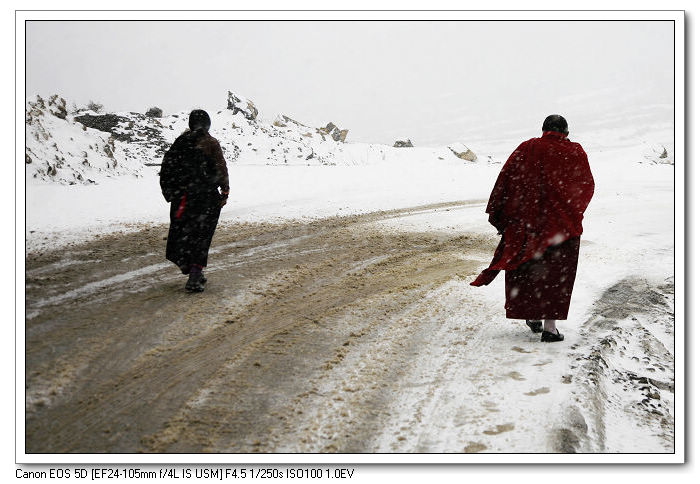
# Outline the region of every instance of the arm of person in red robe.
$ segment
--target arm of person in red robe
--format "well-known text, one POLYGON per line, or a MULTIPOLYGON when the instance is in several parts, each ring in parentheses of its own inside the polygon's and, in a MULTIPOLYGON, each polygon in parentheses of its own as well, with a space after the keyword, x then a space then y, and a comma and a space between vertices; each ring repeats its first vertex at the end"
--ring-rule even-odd
MULTIPOLYGON (((504 216, 503 210, 507 200, 508 194, 508 183, 511 177, 511 173, 524 153, 527 142, 524 142, 511 154, 500 172, 490 196, 487 206, 486 211, 489 215, 489 223, 494 226, 502 237, 495 251, 493 259, 489 266, 493 266, 503 255, 505 244, 503 233, 508 223, 504 216)), ((487 285, 495 279, 499 271, 486 268, 470 285, 477 286, 487 285)))
POLYGON ((564 163, 557 162, 548 166, 547 187, 548 200, 547 202, 548 226, 560 228, 555 235, 560 242, 574 236, 580 236, 583 230, 582 223, 583 215, 592 198, 595 186, 586 154, 582 147, 577 143, 570 143, 568 148, 564 155, 564 163))
POLYGON ((580 145, 576 143, 577 163, 573 170, 572 177, 573 179, 571 185, 574 192, 570 195, 573 202, 573 207, 576 211, 582 217, 592 198, 595 188, 595 184, 588 161, 587 155, 580 145))
POLYGON ((528 142, 523 142, 509 157, 503 167, 497 179, 487 204, 486 211, 489 215, 489 223, 495 227, 500 235, 502 234, 508 222, 503 212, 505 206, 509 195, 509 183, 518 164, 526 150, 526 146, 528 142))

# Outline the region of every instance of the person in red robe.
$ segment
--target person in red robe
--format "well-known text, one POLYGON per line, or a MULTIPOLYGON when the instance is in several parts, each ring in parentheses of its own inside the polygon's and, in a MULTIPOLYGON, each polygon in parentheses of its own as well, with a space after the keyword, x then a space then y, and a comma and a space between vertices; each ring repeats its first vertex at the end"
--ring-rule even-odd
POLYGON ((506 318, 524 320, 533 332, 542 332, 541 340, 545 342, 561 341, 565 338, 556 327, 556 321, 567 319, 577 267, 583 215, 593 195, 594 183, 586 154, 581 145, 568 139, 568 123, 561 115, 550 115, 544 120, 542 136, 523 142, 508 158, 497 179, 486 208, 490 222, 502 236, 491 263, 470 285, 481 286, 491 283, 502 269, 505 273, 506 318))

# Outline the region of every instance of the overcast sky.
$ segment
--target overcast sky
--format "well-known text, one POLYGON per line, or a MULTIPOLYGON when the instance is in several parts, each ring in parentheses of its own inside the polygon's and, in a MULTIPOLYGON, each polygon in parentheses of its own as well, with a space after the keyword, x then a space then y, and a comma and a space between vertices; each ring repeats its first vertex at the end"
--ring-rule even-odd
POLYGON ((228 89, 253 100, 267 120, 281 112, 316 127, 331 121, 350 130, 349 141, 391 143, 400 137, 410 137, 417 145, 438 145, 531 125, 536 133, 545 115, 557 112, 567 117, 573 132, 577 123, 590 123, 599 115, 673 102, 673 22, 589 22, 567 21, 543 22, 166 22, 99 22, 33 21, 27 23, 26 75, 27 97, 57 93, 80 106, 92 100, 102 103, 108 111, 142 111, 157 105, 167 113, 200 107, 210 110, 224 109, 228 89))

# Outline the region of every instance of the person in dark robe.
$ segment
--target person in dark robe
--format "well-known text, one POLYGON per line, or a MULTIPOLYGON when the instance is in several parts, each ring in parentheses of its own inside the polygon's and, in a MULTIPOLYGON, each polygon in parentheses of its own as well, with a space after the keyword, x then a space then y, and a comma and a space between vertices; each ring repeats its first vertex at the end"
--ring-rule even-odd
POLYGON ((561 341, 565 338, 556 328, 556 321, 567 319, 577 268, 583 215, 593 195, 594 183, 586 154, 581 145, 568 139, 568 123, 561 115, 550 115, 544 120, 542 136, 523 142, 508 158, 497 179, 486 208, 490 222, 502 237, 490 265, 470 285, 485 286, 494 280, 500 270, 505 270, 505 301, 506 317, 510 319, 523 319, 533 332, 542 332, 541 341, 548 342, 561 341))
POLYGON ((208 253, 218 221, 221 209, 226 203, 229 192, 229 183, 227 167, 219 142, 208 133, 211 123, 209 115, 204 110, 193 110, 189 117, 189 129, 179 136, 164 156, 160 174, 160 184, 164 198, 170 203, 170 225, 166 247, 166 259, 176 264, 184 274, 189 275, 185 288, 189 292, 202 292, 207 281, 202 269, 207 266, 208 253))

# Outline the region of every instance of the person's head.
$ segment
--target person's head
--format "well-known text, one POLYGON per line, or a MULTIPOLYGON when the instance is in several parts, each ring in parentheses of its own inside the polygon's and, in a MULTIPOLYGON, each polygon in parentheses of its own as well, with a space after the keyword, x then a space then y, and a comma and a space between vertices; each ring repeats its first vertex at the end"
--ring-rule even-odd
POLYGON ((566 120, 562 115, 553 114, 546 117, 542 127, 542 131, 553 131, 568 135, 568 124, 566 120))
POLYGON ((190 130, 194 131, 199 130, 208 131, 211 125, 211 120, 207 112, 203 110, 199 109, 195 109, 190 113, 189 118, 189 126, 190 130))

